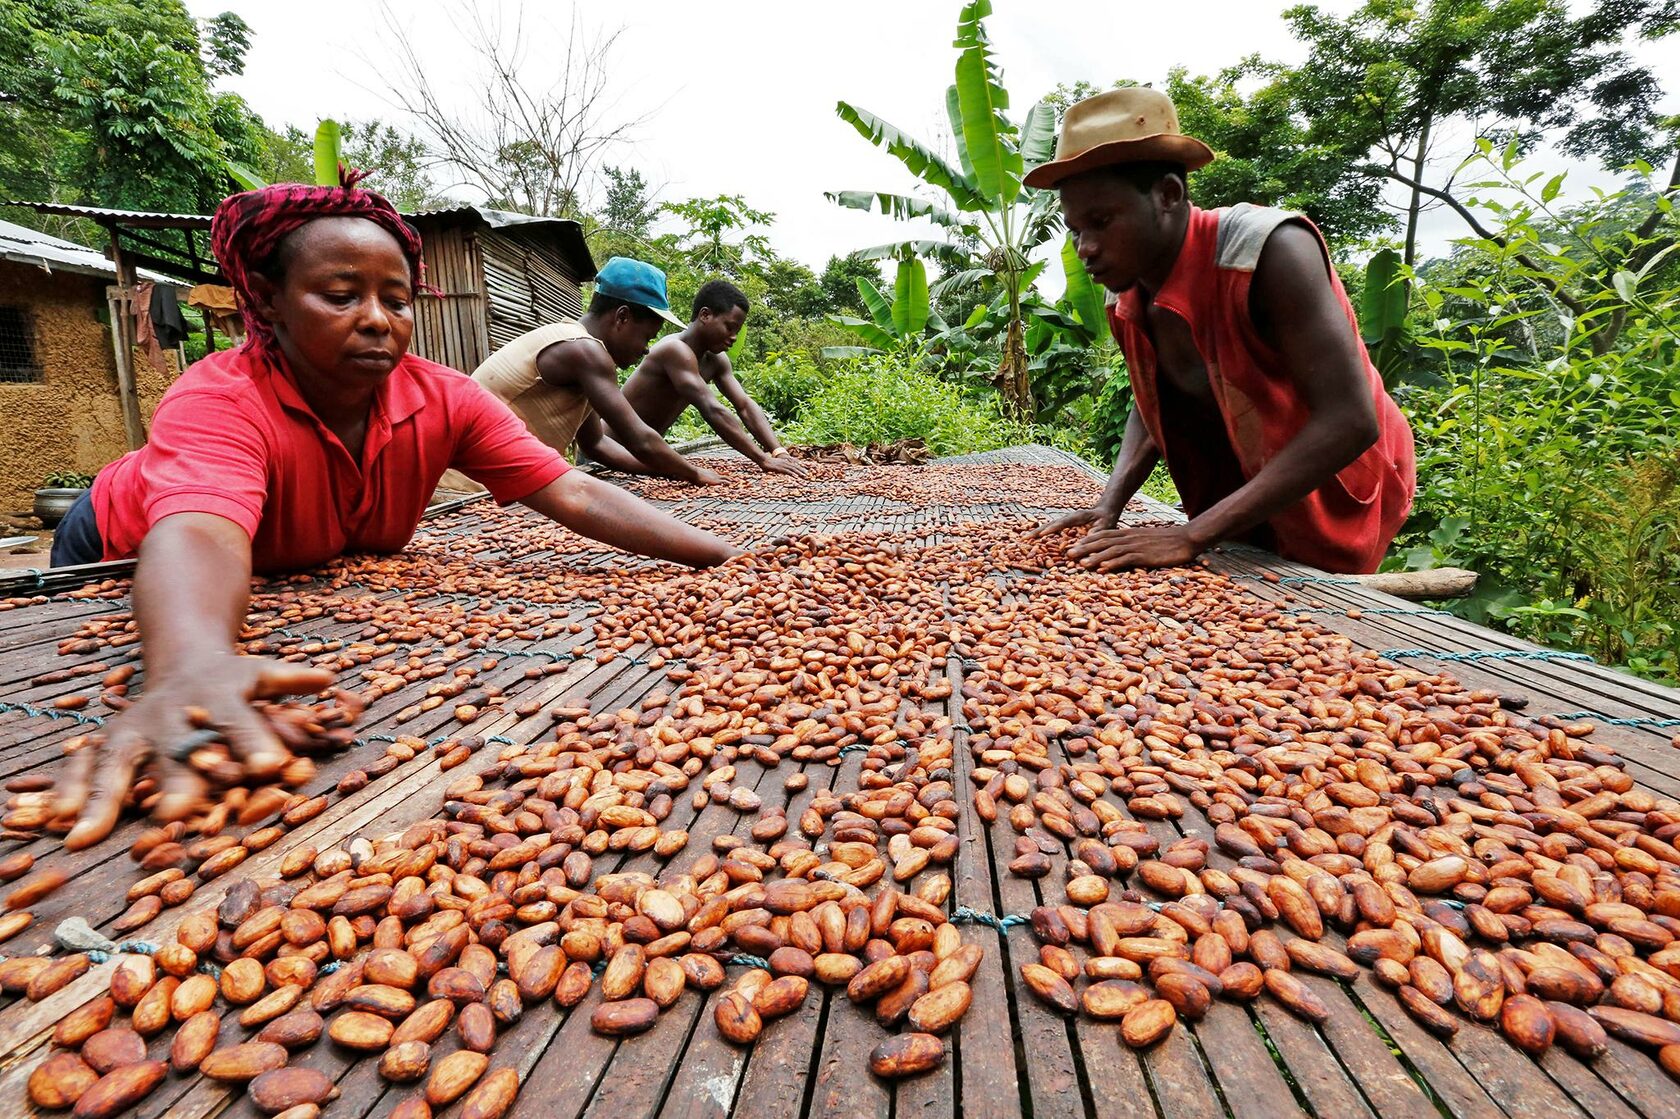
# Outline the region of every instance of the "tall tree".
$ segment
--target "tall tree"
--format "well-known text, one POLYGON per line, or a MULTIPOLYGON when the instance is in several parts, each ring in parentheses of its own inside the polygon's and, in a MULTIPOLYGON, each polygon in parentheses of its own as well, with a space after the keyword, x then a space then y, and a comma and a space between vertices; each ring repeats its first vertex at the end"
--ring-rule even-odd
POLYGON ((651 190, 638 169, 607 166, 603 171, 606 187, 604 200, 598 220, 604 228, 633 237, 642 238, 647 236, 660 208, 653 200, 651 190))
POLYGON ((495 206, 537 215, 578 217, 588 210, 586 194, 601 160, 628 137, 642 118, 627 118, 616 111, 610 59, 619 33, 587 34, 574 11, 570 24, 555 34, 527 35, 523 5, 513 7, 508 18, 477 0, 463 6, 449 58, 425 55, 391 9, 386 9, 386 39, 396 59, 395 68, 380 75, 399 107, 417 123, 440 168, 447 168, 457 184, 476 188, 495 206), (433 76, 438 68, 471 68, 477 102, 464 104, 446 100, 433 76), (542 43, 543 57, 532 58, 533 46, 542 43))
POLYGON ((1633 59, 1624 46, 1629 38, 1653 39, 1672 33, 1680 23, 1680 4, 1673 0, 1597 0, 1573 15, 1566 0, 1368 0, 1348 16, 1339 18, 1309 4, 1290 9, 1284 19, 1309 50, 1308 59, 1288 76, 1296 103, 1311 121, 1310 140, 1342 155, 1365 177, 1406 187, 1404 260, 1415 262, 1418 215, 1431 198, 1455 204, 1451 172, 1443 177, 1431 171, 1431 160, 1444 156, 1454 169, 1471 153, 1464 135, 1516 139, 1525 149, 1551 133, 1569 155, 1595 157, 1611 168, 1639 158, 1656 161, 1666 140, 1654 111, 1660 92, 1656 74, 1633 59))

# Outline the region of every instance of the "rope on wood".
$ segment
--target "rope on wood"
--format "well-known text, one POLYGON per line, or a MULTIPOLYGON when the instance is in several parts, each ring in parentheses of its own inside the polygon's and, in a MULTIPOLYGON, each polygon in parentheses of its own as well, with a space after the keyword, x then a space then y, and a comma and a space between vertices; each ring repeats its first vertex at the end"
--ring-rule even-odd
POLYGON ((1422 657, 1431 658, 1444 662, 1467 662, 1529 660, 1545 662, 1558 661, 1594 662, 1588 654, 1547 650, 1477 650, 1454 652, 1401 648, 1381 651, 1379 655, 1385 659, 1422 657))
MULTIPOLYGON (((1283 585, 1345 585, 1356 586, 1361 585, 1357 579, 1317 576, 1292 576, 1277 578, 1276 583, 1283 585)), ((1250 578, 1263 578, 1257 575, 1250 578)))
POLYGON ((725 965, 737 965, 767 970, 771 967, 765 958, 753 955, 737 953, 724 961, 725 965))
POLYGON ((40 708, 29 704, 0 701, 0 713, 20 713, 28 717, 42 717, 50 719, 67 719, 79 725, 104 726, 105 718, 101 716, 84 714, 80 711, 40 708))
POLYGON ((977 910, 967 906, 959 906, 949 919, 952 924, 981 924, 992 928, 1001 934, 1013 927, 1030 924, 1030 917, 1017 914, 1008 914, 1000 917, 984 911, 977 910))
POLYGON ((1410 608, 1374 608, 1354 607, 1361 615, 1372 616, 1416 616, 1439 617, 1457 617, 1449 611, 1436 609, 1410 608))
POLYGON ((1680 727, 1680 718, 1613 718, 1597 712, 1587 711, 1575 711, 1576 712, 1557 713, 1547 717, 1563 722, 1572 722, 1587 720, 1612 726, 1633 727, 1655 729, 1667 729, 1680 727))

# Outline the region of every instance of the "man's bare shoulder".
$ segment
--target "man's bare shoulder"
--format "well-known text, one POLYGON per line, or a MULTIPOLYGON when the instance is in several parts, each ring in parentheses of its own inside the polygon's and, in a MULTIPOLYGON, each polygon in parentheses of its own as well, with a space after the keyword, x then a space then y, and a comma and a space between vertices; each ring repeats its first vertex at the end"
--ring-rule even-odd
POLYGON ((580 376, 592 376, 604 373, 616 379, 616 367, 611 356, 603 345, 592 337, 560 340, 547 346, 537 354, 536 363, 539 372, 549 384, 568 382, 580 376))
POLYGON ((653 345, 638 369, 648 369, 652 372, 664 373, 671 369, 697 368, 693 352, 679 336, 673 334, 662 339, 653 345))

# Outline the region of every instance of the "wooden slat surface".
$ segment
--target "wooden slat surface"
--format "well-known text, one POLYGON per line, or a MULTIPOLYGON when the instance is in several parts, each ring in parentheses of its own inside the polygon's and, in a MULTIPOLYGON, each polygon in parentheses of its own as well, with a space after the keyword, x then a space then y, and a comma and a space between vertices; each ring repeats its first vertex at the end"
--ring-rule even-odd
MULTIPOLYGON (((1122 1045, 1115 1025, 1053 1014, 1019 982, 1020 965, 1038 959, 1038 942, 1026 926, 999 932, 977 923, 963 933, 986 947, 970 1012, 949 1038, 949 1060, 934 1074, 892 1086, 866 1072, 867 1053, 888 1033, 839 993, 814 987, 805 1005, 745 1049, 726 1044, 711 1025, 711 999, 689 991, 649 1034, 620 1041, 594 1035, 587 1022, 599 992, 569 1013, 542 1003, 503 1036, 492 1063, 518 1068, 524 1085, 516 1115, 549 1119, 630 1116, 706 1117, 808 1115, 933 1119, 962 1117, 1255 1117, 1606 1116, 1616 1118, 1680 1116, 1680 1095, 1646 1055, 1620 1044, 1591 1067, 1555 1049, 1537 1063, 1470 1022, 1446 1044, 1425 1033, 1374 983, 1306 979, 1332 1009, 1330 1020, 1313 1026, 1266 999, 1248 1007, 1218 1002, 1208 1016, 1142 1055, 1122 1045)), ((545 708, 588 700, 597 712, 637 702, 664 682, 633 650, 600 665, 592 657, 589 604, 528 608, 585 630, 502 647, 582 658, 549 675, 525 676, 551 658, 508 656, 475 683, 501 683, 507 696, 469 727, 455 725, 448 705, 397 725, 423 687, 415 684, 373 703, 358 729, 360 735, 481 733, 520 743, 538 741, 553 725, 548 716, 516 717, 516 704, 538 698, 545 708)), ((1209 564, 1258 598, 1312 611, 1315 622, 1372 649, 1529 651, 1517 640, 1340 581, 1272 582, 1320 579, 1319 573, 1243 548, 1220 552, 1209 564)), ((938 547, 942 526, 1052 514, 1055 510, 974 498, 973 505, 921 505, 832 489, 816 500, 743 501, 700 495, 663 503, 680 516, 704 520, 749 546, 788 531, 895 532, 909 545, 938 547)), ((100 674, 34 684, 47 671, 133 659, 135 646, 59 656, 56 648, 89 619, 126 617, 127 600, 65 597, 0 613, 0 692, 10 704, 44 708, 63 695, 97 694, 100 674)), ((1523 660, 1440 662, 1421 657, 1406 661, 1529 700, 1528 715, 1592 710, 1608 718, 1656 720, 1680 716, 1680 694, 1585 664, 1523 660)), ((946 665, 953 695, 937 707, 954 725, 961 822, 950 905, 1001 916, 1063 901, 1060 869, 1036 883, 1007 874, 1016 836, 1003 820, 988 828, 972 815, 960 659, 946 665)), ((447 776, 430 753, 368 785, 246 863, 242 873, 270 873, 288 849, 305 841, 323 847, 357 834, 386 835, 432 813, 447 776)), ((52 926, 74 913, 103 929, 122 912, 121 894, 138 874, 124 852, 142 824, 130 821, 103 845, 72 855, 46 839, 29 845, 42 866, 62 866, 73 882, 38 907, 38 924, 0 949, 8 954, 48 950, 52 926)), ((14 998, 0 1006, 0 1114, 22 1114, 22 1081, 45 1054, 45 1037, 57 1018, 103 990, 108 964, 38 1005, 14 998)), ((506 515, 471 505, 422 526, 413 549, 444 548, 492 564, 506 555, 592 569, 632 563, 603 549, 555 555, 546 544, 497 537, 506 515)), ((386 1085, 367 1062, 322 1043, 297 1059, 338 1079, 343 1094, 328 1116, 383 1117, 415 1089, 386 1085)), ((47 770, 81 726, 0 708, 0 777, 47 770)), ((683 798, 668 824, 690 829, 690 846, 664 863, 649 854, 600 860, 597 870, 683 871, 716 836, 745 832, 755 818, 712 803, 697 811, 683 798)), ((1636 780, 1661 794, 1680 794, 1680 758, 1663 730, 1603 725, 1596 737, 1622 751, 1636 780)), ((856 789, 860 755, 807 769, 811 786, 790 796, 783 783, 791 763, 770 771, 747 762, 738 781, 796 817, 820 789, 856 789)), ((174 1076, 136 1113, 145 1116, 256 1116, 248 1098, 210 1083, 174 1076)), ((448 586, 371 588, 323 577, 311 591, 439 603, 448 586)), ((137 935, 167 941, 184 912, 215 902, 225 887, 209 882, 185 908, 167 911, 137 935)), ((358 640, 363 625, 323 616, 288 626, 296 633, 348 643, 358 640)), ((1194 809, 1182 820, 1148 825, 1163 843, 1213 831, 1194 809)), ((1067 457, 1045 448, 1019 448, 977 460, 1072 466, 1067 457)), ((363 760, 355 751, 323 761, 314 786, 323 792, 363 760)), ((1145 502, 1131 520, 1170 518, 1172 511, 1145 502)), ((465 612, 506 608, 510 601, 462 601, 465 612)), ((247 1036, 228 1015, 225 1040, 247 1036)), ((1215 848, 1210 863, 1230 864, 1215 848)))

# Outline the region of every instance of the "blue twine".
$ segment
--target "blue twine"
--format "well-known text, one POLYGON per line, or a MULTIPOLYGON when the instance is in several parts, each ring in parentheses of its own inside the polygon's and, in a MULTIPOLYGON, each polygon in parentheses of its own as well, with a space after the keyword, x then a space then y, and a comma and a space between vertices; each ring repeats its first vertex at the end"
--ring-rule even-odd
POLYGON ((1515 660, 1556 661, 1577 661, 1592 662, 1593 658, 1587 654, 1546 650, 1475 650, 1463 652, 1450 652, 1421 649, 1391 649, 1382 651, 1379 655, 1385 659, 1420 657, 1432 658, 1444 662, 1470 662, 1515 660))
POLYGON ((1001 933, 1013 927, 1030 924, 1030 918, 1016 914, 1009 914, 1001 917, 966 906, 959 906, 949 919, 952 924, 981 924, 986 925, 1001 933))
POLYGON ((1612 726, 1636 727, 1656 729, 1667 729, 1680 726, 1680 718, 1613 718, 1596 712, 1586 711, 1553 714, 1547 717, 1560 721, 1568 722, 1582 720, 1590 720, 1612 726))
POLYGON ((29 704, 0 701, 0 713, 21 713, 28 717, 42 717, 55 720, 67 719, 79 725, 104 726, 105 717, 94 715, 85 715, 81 711, 39 708, 29 704))
MULTIPOLYGON (((1280 578, 1275 581, 1283 585, 1360 585, 1360 581, 1353 579, 1316 576, 1293 576, 1280 578)), ((1264 578, 1260 576, 1251 576, 1251 578, 1264 578)), ((1269 582, 1272 580, 1263 580, 1269 582)))
POLYGON ((735 954, 723 962, 727 965, 739 965, 754 968, 768 970, 770 966, 767 960, 761 957, 747 954, 735 954))
POLYGON ((317 974, 321 976, 330 975, 339 969, 342 965, 342 961, 335 959, 321 966, 318 970, 317 974))
POLYGON ((503 745, 513 745, 517 744, 511 739, 501 735, 491 735, 484 740, 488 743, 493 743, 503 745))
POLYGON ((1455 616, 1450 611, 1435 609, 1397 608, 1371 608, 1355 607, 1362 615, 1405 616, 1422 616, 1451 617, 1455 616))
POLYGON ((867 752, 870 748, 869 746, 854 743, 841 747, 838 752, 838 756, 843 757, 852 752, 867 752))

